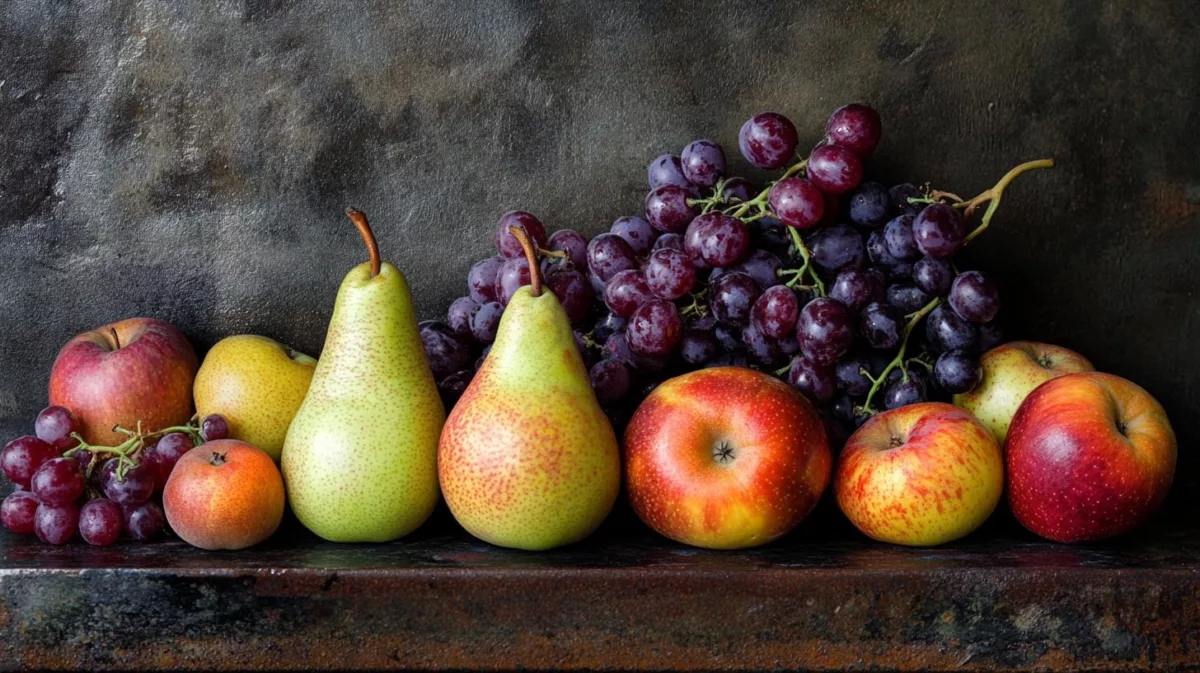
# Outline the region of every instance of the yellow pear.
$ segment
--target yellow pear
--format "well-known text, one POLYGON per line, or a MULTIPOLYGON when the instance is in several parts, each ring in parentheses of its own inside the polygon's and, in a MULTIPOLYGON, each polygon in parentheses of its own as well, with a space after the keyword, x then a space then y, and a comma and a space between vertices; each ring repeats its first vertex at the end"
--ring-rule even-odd
POLYGON ((309 388, 317 360, 269 338, 255 335, 236 335, 221 340, 209 350, 196 376, 193 389, 196 407, 200 417, 216 413, 223 415, 229 423, 230 437, 257 446, 278 462, 287 431, 309 388))

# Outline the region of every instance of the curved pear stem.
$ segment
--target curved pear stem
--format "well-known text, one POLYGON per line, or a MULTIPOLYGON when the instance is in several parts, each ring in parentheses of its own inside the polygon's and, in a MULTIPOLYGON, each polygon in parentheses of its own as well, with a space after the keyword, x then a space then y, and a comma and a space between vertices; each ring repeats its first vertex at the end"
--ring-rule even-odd
POLYGON ((346 213, 350 220, 354 223, 362 237, 367 247, 371 268, 371 278, 378 276, 381 270, 381 260, 376 239, 369 225, 365 213, 355 208, 347 206, 346 213))
POLYGON ((536 252, 532 243, 526 232, 522 227, 514 226, 509 226, 509 230, 521 245, 525 253, 530 268, 531 284, 531 295, 535 297, 540 296, 542 288, 542 280, 536 252))

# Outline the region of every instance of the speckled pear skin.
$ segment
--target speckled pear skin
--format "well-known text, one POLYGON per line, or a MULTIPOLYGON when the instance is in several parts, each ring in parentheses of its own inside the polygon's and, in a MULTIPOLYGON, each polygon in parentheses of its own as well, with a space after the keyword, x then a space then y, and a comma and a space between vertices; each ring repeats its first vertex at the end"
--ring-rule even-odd
POLYGON ((504 312, 491 352, 448 417, 439 445, 438 466, 443 493, 455 518, 472 535, 496 545, 528 550, 544 550, 584 539, 602 523, 614 505, 620 487, 620 451, 611 425, 596 400, 567 317, 557 299, 547 289, 535 298, 527 286, 519 289, 504 312))
POLYGON ((322 352, 308 392, 289 429, 282 453, 282 469, 291 506, 300 521, 315 534, 333 542, 383 542, 397 539, 416 529, 429 517, 438 500, 437 445, 445 414, 419 335, 410 289, 402 273, 389 263, 382 263, 380 274, 372 279, 368 262, 352 269, 341 285, 322 352))

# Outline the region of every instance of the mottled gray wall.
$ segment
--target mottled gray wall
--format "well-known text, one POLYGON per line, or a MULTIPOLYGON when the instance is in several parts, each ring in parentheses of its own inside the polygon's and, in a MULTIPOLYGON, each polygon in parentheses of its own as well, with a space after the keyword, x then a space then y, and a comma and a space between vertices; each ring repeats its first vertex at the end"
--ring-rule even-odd
POLYGON ((341 208, 352 202, 372 215, 386 257, 408 272, 422 316, 435 317, 462 289, 470 262, 492 251, 491 230, 498 213, 518 207, 534 211, 552 228, 570 226, 592 234, 641 206, 647 160, 696 136, 713 136, 733 152, 737 128, 753 112, 775 109, 795 119, 805 144, 817 140, 828 112, 847 101, 868 100, 883 114, 886 136, 871 168, 883 178, 924 181, 965 194, 983 189, 1018 161, 1052 155, 1060 168, 1024 178, 1008 195, 994 229, 970 253, 970 262, 1000 275, 1014 332, 1078 348, 1103 368, 1134 378, 1161 398, 1178 425, 1188 470, 1197 433, 1200 248, 1199 5, 1190 0, 963 2, 804 2, 736 3, 475 2, 93 1, 9 0, 0 5, 0 424, 5 437, 25 430, 45 400, 47 374, 57 348, 74 333, 123 317, 151 314, 177 323, 201 349, 227 333, 262 332, 316 354, 340 278, 364 253, 341 208))

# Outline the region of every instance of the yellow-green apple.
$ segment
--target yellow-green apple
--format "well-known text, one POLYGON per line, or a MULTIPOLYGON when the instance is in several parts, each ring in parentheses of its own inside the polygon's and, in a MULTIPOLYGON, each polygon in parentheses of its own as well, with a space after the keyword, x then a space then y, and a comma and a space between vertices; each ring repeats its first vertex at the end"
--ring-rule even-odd
POLYGON ((185 542, 204 549, 243 549, 269 538, 281 524, 285 503, 285 494, 282 476, 273 459, 261 450, 238 440, 224 439, 207 442, 192 449, 180 457, 169 477, 163 492, 163 506, 166 517, 172 528, 185 542))
POLYGON ((74 413, 81 426, 80 434, 91 444, 114 445, 128 438, 113 429, 117 425, 133 430, 140 421, 144 431, 187 423, 193 413, 192 384, 198 365, 198 359, 190 343, 178 329, 164 321, 147 318, 134 318, 113 323, 76 336, 61 348, 52 368, 49 389, 49 404, 66 407, 74 413))
POLYGON ((313 376, 317 360, 266 337, 254 335, 239 335, 226 338, 214 345, 206 355, 195 378, 194 393, 196 408, 201 418, 210 414, 221 414, 228 421, 230 438, 241 440, 260 448, 278 462, 289 426, 306 395, 313 376))
POLYGON ((992 433, 968 412, 946 403, 930 402, 899 407, 872 417, 850 437, 841 453, 833 483, 838 506, 860 531, 878 541, 914 546, 933 546, 956 540, 975 530, 990 516, 1001 498, 1004 482, 1001 450, 992 433))
POLYGON ((741 367, 708 368, 671 379, 658 386, 636 410, 623 436, 627 488, 634 510, 647 525, 668 538, 691 545, 717 549, 738 549, 765 544, 789 532, 808 515, 829 483, 832 461, 821 419, 808 401, 787 384, 761 373, 741 367))
POLYGON ((1177 454, 1176 437, 1161 405, 1141 387, 1120 377, 1095 371, 1059 377, 1041 385, 1028 396, 1012 421, 1005 448, 1008 474, 1009 503, 1015 516, 1029 530, 1045 538, 1062 542, 1094 541, 1126 533, 1150 517, 1166 497, 1173 478, 1177 454))
POLYGON ((984 353, 980 359, 981 379, 975 388, 968 393, 955 395, 953 399, 955 404, 971 412, 996 435, 998 441, 1003 444, 1012 418, 1025 397, 1036 387, 1048 380, 1068 374, 1094 370, 1092 364, 1081 355, 1071 350, 1054 345, 1027 341, 1015 341, 998 346, 984 353))

